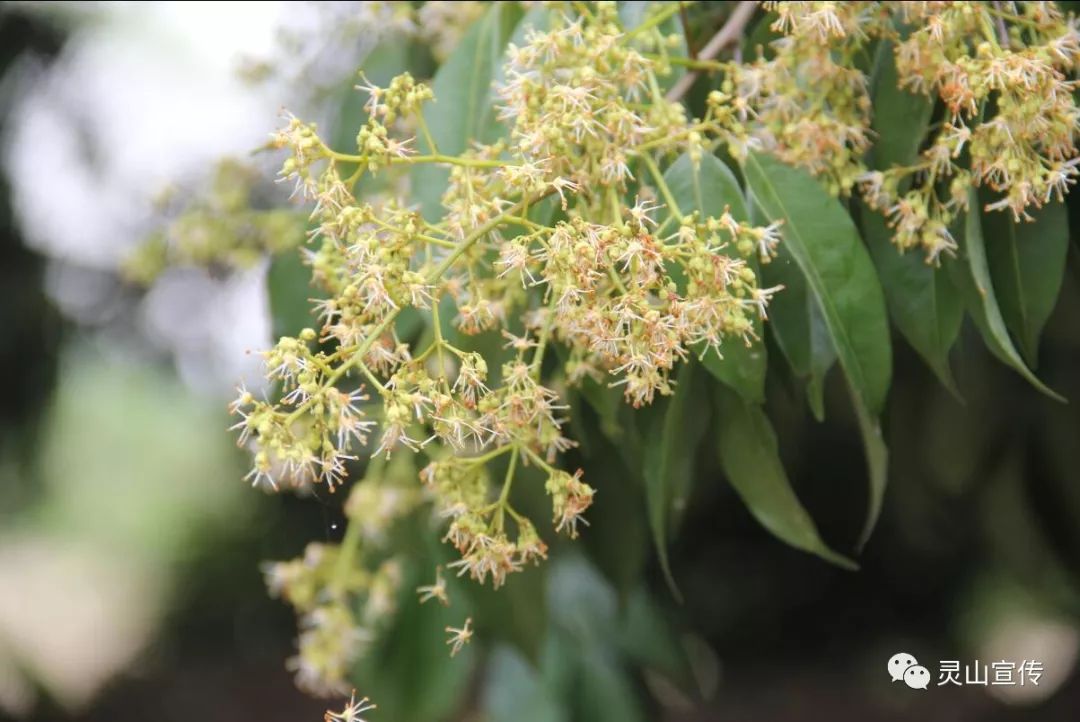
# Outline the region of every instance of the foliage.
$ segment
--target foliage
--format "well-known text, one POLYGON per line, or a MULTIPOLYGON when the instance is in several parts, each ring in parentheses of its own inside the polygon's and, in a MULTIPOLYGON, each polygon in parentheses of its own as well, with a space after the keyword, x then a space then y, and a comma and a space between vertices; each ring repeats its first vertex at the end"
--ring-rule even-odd
MULTIPOLYGON (((380 85, 360 75, 367 102, 353 149, 338 149, 315 125, 290 116, 271 144, 288 152, 280 173, 313 208, 305 254, 320 326, 293 330, 264 355, 274 395, 265 400, 242 388, 233 406, 241 443, 254 452, 249 478, 255 485, 340 488, 362 466, 345 505, 350 524, 341 545, 312 545, 302 559, 268 565, 268 580, 302 617, 297 679, 315 692, 344 693, 362 661, 388 639, 411 594, 446 605, 415 626, 445 625, 455 655, 473 637, 510 637, 529 623, 494 624, 491 599, 457 578, 492 584, 518 611, 542 603, 543 568, 558 533, 577 538, 594 503, 647 519, 660 567, 677 595, 666 548, 678 530, 703 449, 716 445, 724 475, 761 525, 785 542, 848 569, 856 565, 842 543, 826 542, 790 484, 765 400, 769 382, 805 383, 807 403, 820 420, 826 373, 839 361, 869 468, 866 511, 854 552, 868 541, 885 501, 888 456, 879 420, 888 403, 893 354, 889 320, 951 391, 956 389, 948 357, 967 311, 993 353, 1043 392, 1056 397, 1033 373, 1039 338, 1061 286, 1069 231, 1062 199, 1077 174, 1075 71, 1080 49, 1075 23, 1052 3, 733 3, 719 18, 703 10, 677 24, 681 3, 550 3, 523 11, 513 3, 492 3, 451 45, 435 45, 441 63, 429 84, 404 71, 380 85), (698 34, 734 43, 755 20, 750 38, 777 37, 748 61, 686 55, 696 19, 698 34), (441 536, 457 552, 450 558, 430 540, 441 536), (613 484, 606 463, 622 464, 613 484)), ((517 640, 537 669, 503 670, 542 702, 537 717, 560 720, 566 713, 539 641, 517 640)), ((598 688, 623 688, 620 655, 600 644, 586 652, 598 688)), ((465 687, 460 675, 439 678, 449 708, 465 687)), ((401 703, 401 720, 442 715, 401 703)), ((612 577, 636 580, 641 570, 604 567, 612 577)))

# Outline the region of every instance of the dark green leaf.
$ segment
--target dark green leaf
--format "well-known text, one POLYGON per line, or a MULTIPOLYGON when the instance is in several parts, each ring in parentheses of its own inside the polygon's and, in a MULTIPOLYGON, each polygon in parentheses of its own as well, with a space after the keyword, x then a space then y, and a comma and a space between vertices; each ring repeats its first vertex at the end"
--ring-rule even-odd
POLYGON ((664 575, 675 596, 680 596, 671 572, 667 549, 672 522, 685 506, 692 482, 694 453, 706 427, 706 407, 702 402, 702 394, 695 382, 695 364, 690 362, 683 365, 674 394, 665 404, 662 413, 653 414, 653 422, 644 438, 644 469, 647 510, 654 543, 664 575))
MULTIPOLYGON (((597 492, 588 514, 590 524, 588 533, 583 535, 581 543, 589 554, 589 558, 622 595, 638 583, 650 551, 650 531, 643 493, 640 466, 633 466, 630 456, 622 451, 633 443, 613 443, 613 438, 600 430, 601 422, 588 406, 578 398, 569 399, 573 436, 579 443, 579 452, 584 460, 588 482, 597 492)), ((619 397, 620 407, 632 413, 619 397)))
POLYGON ((1054 399, 1064 401, 1062 397, 1041 382, 1027 367, 1010 338, 998 301, 991 275, 981 225, 979 201, 975 191, 970 191, 969 196, 969 208, 964 219, 964 228, 959 240, 961 258, 949 264, 949 268, 965 299, 967 306, 989 349, 999 358, 1018 372, 1037 389, 1054 399))
MULTIPOLYGON (((782 243, 778 248, 777 257, 760 269, 765 286, 783 286, 783 290, 774 296, 769 308, 769 329, 795 375, 806 380, 807 401, 817 421, 824 421, 824 378, 836 360, 836 353, 828 337, 820 309, 816 301, 808 294, 805 278, 786 247, 782 243)), ((755 226, 769 223, 763 211, 751 200, 750 207, 750 220, 755 226)))
POLYGON ((883 295, 870 258, 849 215, 836 199, 830 196, 806 171, 788 166, 767 154, 751 153, 746 159, 745 174, 756 201, 769 218, 783 221, 783 241, 806 281, 807 293, 818 303, 831 342, 847 378, 866 448, 870 480, 867 520, 860 538, 860 546, 869 537, 880 513, 887 473, 886 455, 876 420, 884 405, 891 377, 891 347, 883 295))
POLYGON ((1063 278, 1069 238, 1068 219, 1064 203, 1052 202, 1040 209, 1031 211, 1035 221, 1016 223, 1005 213, 985 213, 982 220, 983 234, 990 271, 1005 324, 1016 340, 1028 364, 1034 368, 1037 357, 1039 336, 1056 302, 1063 278))
POLYGON ((929 97, 919 94, 913 94, 899 88, 899 79, 895 63, 894 46, 891 42, 882 42, 878 49, 871 84, 871 91, 874 111, 871 127, 875 134, 875 142, 871 153, 872 167, 884 170, 896 165, 909 165, 918 153, 920 144, 926 134, 933 107, 929 97))
MULTIPOLYGON (((697 210, 701 215, 719 217, 727 208, 736 221, 745 222, 749 218, 741 190, 732 172, 716 156, 704 155, 696 169, 688 154, 683 154, 664 172, 664 178, 682 214, 697 210)), ((722 347, 723 358, 714 351, 701 347, 693 349, 709 372, 734 389, 750 402, 761 402, 764 398, 764 385, 767 362, 764 344, 756 343, 749 349, 740 338, 731 338, 722 347)), ((755 320, 755 332, 759 339, 762 335, 761 321, 755 320)), ((757 272, 756 263, 752 264, 757 272)))
POLYGON ((955 394, 956 387, 948 360, 949 353, 958 335, 963 318, 963 303, 957 290, 944 272, 926 264, 923 254, 918 249, 902 253, 891 243, 892 234, 883 217, 874 211, 864 207, 862 217, 862 229, 882 283, 892 318, 900 332, 923 358, 945 386, 955 394))
MULTIPOLYGON (((899 331, 925 360, 946 387, 955 393, 955 385, 948 361, 948 354, 959 332, 963 314, 961 299, 946 275, 926 263, 922 253, 914 251, 901 254, 891 242, 893 234, 879 213, 864 207, 861 214, 862 230, 879 275, 891 315, 899 331)), ((929 97, 900 90, 892 42, 883 42, 879 48, 872 81, 874 115, 872 125, 877 139, 870 155, 871 166, 882 171, 894 166, 909 166, 918 155, 919 147, 927 131, 933 107, 929 97)))
POLYGON ((721 388, 717 390, 720 407, 718 426, 718 448, 721 464, 728 479, 753 516, 772 534, 794 547, 813 554, 847 569, 858 568, 852 561, 829 548, 822 540, 813 521, 794 493, 780 459, 776 437, 768 418, 759 406, 750 404, 721 388))
POLYGON ((805 171, 787 165, 768 155, 751 153, 746 160, 746 176, 756 200, 769 218, 783 221, 783 241, 807 282, 808 293, 818 302, 839 360, 856 394, 874 415, 883 409, 891 374, 891 351, 883 295, 871 261, 847 212, 805 171))

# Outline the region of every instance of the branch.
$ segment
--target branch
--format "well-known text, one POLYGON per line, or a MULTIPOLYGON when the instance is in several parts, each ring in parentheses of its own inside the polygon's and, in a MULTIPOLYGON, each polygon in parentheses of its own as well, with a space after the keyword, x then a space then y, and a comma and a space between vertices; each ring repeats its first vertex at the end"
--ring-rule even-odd
MULTIPOLYGON (((731 43, 740 38, 745 27, 755 12, 757 3, 753 0, 742 0, 723 26, 698 53, 697 60, 709 60, 715 57, 724 48, 731 43)), ((682 98, 690 89, 697 80, 699 73, 696 71, 685 74, 666 94, 666 99, 673 102, 682 98)))

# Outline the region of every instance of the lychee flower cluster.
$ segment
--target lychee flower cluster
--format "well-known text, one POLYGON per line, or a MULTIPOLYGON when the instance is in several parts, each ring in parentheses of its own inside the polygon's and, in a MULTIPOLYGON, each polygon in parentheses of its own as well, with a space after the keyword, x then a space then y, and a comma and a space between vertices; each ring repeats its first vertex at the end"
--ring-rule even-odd
POLYGON ((1079 159, 1076 138, 1080 113, 1074 96, 1075 84, 1071 77, 1080 57, 1080 39, 1073 18, 1067 18, 1054 2, 997 3, 922 3, 899 3, 895 12, 918 28, 896 46, 896 62, 902 88, 939 100, 945 110, 943 120, 932 132, 924 150, 912 166, 865 174, 862 182, 869 205, 888 214, 900 249, 923 248, 930 262, 956 248, 948 227, 967 206, 970 188, 983 185, 995 195, 985 210, 1007 212, 1016 221, 1031 220, 1030 212, 1055 199, 1060 200, 1075 181, 1079 159))
POLYGON ((818 176, 834 195, 849 195, 857 189, 871 208, 888 216, 898 250, 920 249, 932 265, 957 248, 950 227, 966 207, 973 188, 986 188, 995 198, 985 206, 988 211, 1007 211, 1016 221, 1032 219, 1029 211, 1063 195, 1076 180, 1078 109, 1071 77, 1080 56, 1080 40, 1075 21, 1052 2, 765 2, 764 7, 777 15, 770 28, 784 34, 754 61, 717 63, 726 73, 719 90, 710 97, 711 110, 734 157, 741 158, 749 148, 763 149, 818 176), (908 166, 869 171, 863 158, 872 145, 869 79, 861 68, 867 67, 872 41, 892 42, 900 88, 926 96, 943 110, 943 119, 931 127, 916 162, 908 166))
MULTIPOLYGON (((705 119, 688 119, 682 105, 664 100, 658 78, 667 65, 645 50, 666 42, 654 16, 633 32, 621 28, 614 3, 596 3, 588 13, 552 11, 548 30, 528 32, 524 46, 509 48, 498 102, 505 131, 500 141, 456 155, 440 154, 424 119, 424 108, 434 101, 430 87, 405 74, 381 88, 362 80, 368 113, 353 153, 331 149, 313 125, 290 116, 271 144, 289 152, 280 175, 313 208, 305 261, 310 266, 318 323, 264 352, 266 375, 276 390, 270 399, 242 390, 232 405, 239 442, 253 453, 249 481, 268 489, 319 484, 334 492, 366 458, 370 475, 350 488, 348 533, 340 548, 317 546, 301 560, 275 565, 267 572, 271 587, 296 606, 302 625, 297 672, 308 687, 341 692, 345 667, 362 649, 390 603, 375 590, 396 584, 394 561, 378 551, 393 520, 428 508, 457 554, 445 572, 500 587, 511 574, 546 559, 551 533, 575 537, 585 528, 595 492, 579 471, 562 468, 563 454, 575 444, 564 433, 566 407, 558 390, 589 377, 621 389, 628 403, 639 407, 673 391, 672 371, 692 354, 722 353, 729 344, 757 344, 754 330, 776 289, 759 289, 752 259, 769 261, 779 238, 777 225, 754 227, 724 212, 715 217, 679 209, 660 168, 681 153, 700 159, 726 132, 711 109, 705 119), (451 168, 440 219, 426 219, 402 196, 357 199, 353 189, 364 174, 377 174, 392 189, 408 182, 410 168, 422 163, 451 168), (551 504, 550 529, 514 508, 512 489, 527 467, 539 471, 551 504), (370 468, 423 456, 411 485, 380 483, 370 468), (427 152, 419 152, 412 131, 422 135, 427 152), (565 346, 565 354, 547 353, 553 343, 565 346)), ((448 602, 442 570, 420 598, 448 602)), ((453 631, 456 649, 472 635, 469 623, 453 631)))
MULTIPOLYGON (((740 122, 750 121, 752 146, 767 150, 788 163, 804 167, 822 179, 833 194, 848 194, 862 170, 862 157, 871 145, 870 128, 871 112, 867 78, 858 68, 857 57, 866 54, 871 37, 880 34, 885 26, 880 2, 765 2, 764 7, 778 14, 771 29, 785 34, 772 45, 770 58, 763 54, 765 48, 757 48, 760 57, 747 63, 731 63, 721 89, 738 112, 740 122)), ((744 146, 738 145, 734 151, 740 156, 744 146)))

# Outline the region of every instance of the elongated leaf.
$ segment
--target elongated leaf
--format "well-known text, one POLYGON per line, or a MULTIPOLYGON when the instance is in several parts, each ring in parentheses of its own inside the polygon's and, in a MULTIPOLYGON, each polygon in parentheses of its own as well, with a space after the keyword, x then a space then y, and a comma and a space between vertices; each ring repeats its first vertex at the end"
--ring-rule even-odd
POLYGON ((1063 203, 1053 202, 1038 210, 1030 211, 1035 221, 1016 223, 1006 214, 996 213, 984 214, 982 224, 989 267, 1004 321, 1016 340, 1028 364, 1033 367, 1036 363, 1039 337, 1055 304, 1063 279, 1069 236, 1067 212, 1063 203))
POLYGON ((842 366, 855 392, 872 413, 878 414, 883 408, 891 374, 891 353, 883 295, 870 259, 847 212, 805 171, 788 166, 770 156, 752 153, 746 161, 746 175, 756 199, 769 218, 783 220, 783 241, 807 282, 807 290, 819 304, 827 327, 842 366))
MULTIPOLYGON (((945 386, 956 394, 956 388, 948 361, 948 354, 959 332, 963 314, 963 305, 958 293, 945 274, 925 262, 923 255, 915 250, 901 254, 891 242, 892 233, 880 213, 862 207, 861 227, 882 284, 891 316, 900 332, 924 359, 945 386)), ((909 166, 918 155, 919 147, 927 131, 933 107, 928 97, 899 89, 893 43, 883 41, 878 50, 872 81, 872 93, 874 112, 872 126, 877 138, 870 155, 871 166, 882 171, 894 166, 909 166)))
POLYGON ((1054 399, 1064 401, 1062 397, 1041 382, 1028 368, 1013 344, 1000 308, 990 271, 981 224, 979 204, 976 193, 972 190, 969 195, 969 208, 964 220, 964 229, 959 242, 962 258, 948 265, 954 280, 961 289, 967 306, 989 349, 1000 359, 1019 373, 1037 389, 1054 399))
POLYGON ((745 175, 756 200, 769 218, 783 220, 783 241, 806 280, 807 291, 819 305, 829 337, 847 378, 856 412, 859 417, 870 475, 868 514, 860 540, 860 545, 868 539, 880 512, 887 474, 887 460, 876 419, 883 408, 891 377, 891 348, 883 295, 870 258, 848 213, 805 171, 788 166, 767 155, 752 152, 746 160, 745 175))
MULTIPOLYGON (((787 248, 781 243, 774 260, 760 269, 766 286, 782 286, 783 290, 774 296, 769 308, 769 329, 795 375, 806 380, 807 401, 815 418, 822 422, 825 416, 823 395, 825 376, 836 360, 836 353, 828 337, 819 305, 808 292, 804 276, 787 248)), ((750 219, 756 226, 769 223, 765 214, 751 199, 750 206, 750 219)))
POLYGON ((891 242, 892 233, 882 216, 865 207, 861 217, 863 234, 869 248, 885 293, 891 317, 902 335, 922 357, 944 385, 954 394, 958 394, 948 359, 949 352, 957 338, 963 318, 963 303, 959 293, 944 271, 927 265, 921 252, 916 250, 900 253, 891 242))
POLYGON ((813 521, 792 489, 780 459, 776 437, 768 418, 759 406, 749 404, 722 388, 717 390, 720 412, 718 422, 718 448, 721 464, 730 483, 755 518, 772 534, 795 548, 811 553, 847 569, 858 568, 851 560, 835 552, 823 542, 813 521))
MULTIPOLYGON (((734 219, 743 223, 749 219, 741 189, 731 170, 713 155, 704 155, 696 169, 689 155, 683 154, 664 172, 664 179, 683 215, 696 210, 704 217, 709 216, 719 217, 727 208, 734 219)), ((727 339, 721 349, 722 357, 712 350, 701 347, 694 350, 711 374, 734 389, 748 401, 761 402, 764 398, 764 386, 767 361, 764 345, 759 342, 748 348, 740 338, 727 339)), ((760 320, 755 320, 755 333, 760 339, 762 332, 760 320)), ((756 262, 751 262, 752 267, 758 272, 756 262)))
MULTIPOLYGON (((472 141, 492 141, 495 134, 492 95, 493 80, 509 37, 520 14, 516 3, 494 3, 484 16, 471 27, 435 75, 432 85, 436 101, 425 107, 423 116, 439 154, 456 155, 466 150, 472 141)), ((441 197, 448 184, 449 168, 430 164, 417 164, 412 173, 413 187, 425 218, 435 222, 441 215, 441 197)), ((433 153, 422 132, 416 141, 421 153, 433 153)))
POLYGON ((647 509, 650 527, 663 573, 674 595, 679 599, 680 595, 671 572, 667 549, 672 520, 684 507, 693 479, 693 457, 706 425, 706 406, 702 403, 701 392, 695 383, 695 364, 689 361, 680 371, 675 392, 663 410, 657 409, 649 433, 644 436, 644 471, 647 509))
POLYGON ((891 42, 882 42, 877 51, 871 83, 871 91, 874 112, 871 127, 875 134, 875 142, 870 154, 873 167, 882 170, 898 165, 908 165, 917 156, 921 142, 926 134, 934 105, 927 96, 908 92, 899 87, 899 78, 895 63, 895 45, 891 42))

